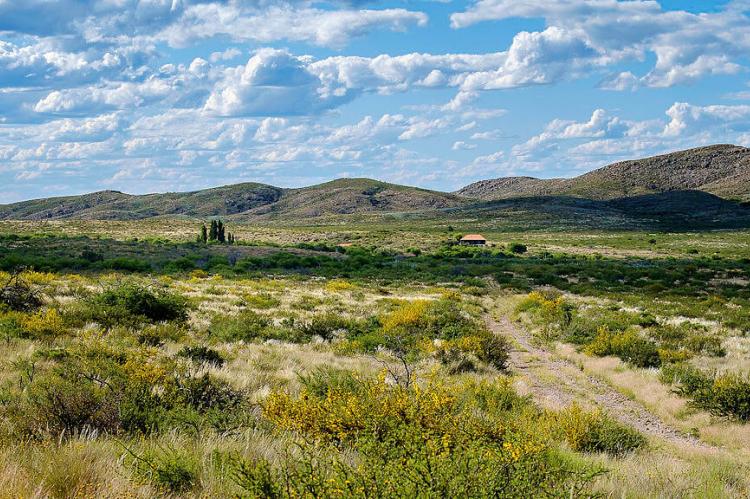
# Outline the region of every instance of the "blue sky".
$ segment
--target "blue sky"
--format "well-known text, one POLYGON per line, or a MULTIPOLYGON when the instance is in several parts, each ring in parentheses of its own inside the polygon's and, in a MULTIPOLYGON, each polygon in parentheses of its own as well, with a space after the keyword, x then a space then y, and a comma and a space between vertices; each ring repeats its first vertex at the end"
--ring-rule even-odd
POLYGON ((451 191, 477 179, 516 175, 547 177, 573 176, 614 161, 714 143, 750 144, 750 1, 558 0, 509 0, 348 2, 199 0, 0 0, 0 203, 109 189, 135 193, 190 190, 252 180, 291 188, 341 177, 366 177, 451 191))

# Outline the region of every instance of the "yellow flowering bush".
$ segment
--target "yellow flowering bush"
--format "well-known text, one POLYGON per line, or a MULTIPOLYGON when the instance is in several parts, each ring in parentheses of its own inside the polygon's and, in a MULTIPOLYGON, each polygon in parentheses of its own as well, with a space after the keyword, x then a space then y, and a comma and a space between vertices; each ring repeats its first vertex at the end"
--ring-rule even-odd
POLYGON ((326 291, 331 292, 343 292, 350 291, 356 289, 355 285, 345 280, 341 279, 335 279, 328 282, 325 287, 326 291))
POLYGON ((283 392, 273 392, 263 403, 263 416, 278 429, 300 437, 300 453, 293 462, 281 463, 282 469, 274 471, 264 461, 242 462, 238 465, 242 486, 247 490, 278 490, 281 496, 308 495, 330 497, 528 497, 545 488, 556 495, 579 489, 587 481, 584 475, 561 461, 547 438, 532 422, 540 416, 527 401, 515 394, 508 380, 447 382, 434 379, 407 388, 387 383, 383 374, 377 379, 360 380, 357 384, 334 384, 324 393, 304 389, 297 397, 283 392), (349 457, 351 450, 357 454, 353 462, 349 457))
POLYGON ((25 335, 35 339, 52 339, 68 333, 63 318, 55 308, 45 309, 32 314, 23 314, 19 316, 19 323, 25 335))

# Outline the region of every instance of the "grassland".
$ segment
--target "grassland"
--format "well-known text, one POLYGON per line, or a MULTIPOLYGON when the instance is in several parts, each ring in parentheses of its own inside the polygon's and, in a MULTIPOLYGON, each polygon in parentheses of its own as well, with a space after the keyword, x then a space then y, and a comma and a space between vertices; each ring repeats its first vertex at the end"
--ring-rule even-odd
POLYGON ((0 495, 10 497, 446 497, 608 496, 613 497, 744 497, 750 494, 750 342, 750 231, 677 232, 533 230, 456 221, 396 219, 296 226, 229 223, 240 245, 196 244, 199 223, 193 220, 0 222, 0 284, 10 281, 13 269, 26 266, 15 291, 29 307, 7 300, 0 312, 3 368, 0 377, 0 495), (487 249, 469 249, 454 245, 457 235, 480 230, 491 241, 487 249), (527 252, 511 251, 511 242, 524 243, 527 252))

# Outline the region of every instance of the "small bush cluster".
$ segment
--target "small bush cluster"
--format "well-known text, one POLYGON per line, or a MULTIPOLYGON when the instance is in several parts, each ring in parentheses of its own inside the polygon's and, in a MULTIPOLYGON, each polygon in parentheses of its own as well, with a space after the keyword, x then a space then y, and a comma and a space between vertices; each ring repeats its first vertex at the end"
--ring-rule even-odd
POLYGON ((645 446, 646 442, 645 437, 630 427, 620 423, 598 410, 587 412, 577 405, 574 405, 553 415, 557 427, 570 447, 575 451, 586 452, 602 452, 615 456, 619 456, 629 453, 645 446))
POLYGON ((675 390, 678 394, 692 399, 694 405, 718 415, 737 419, 743 421, 750 421, 750 377, 736 373, 726 373, 722 374, 708 373, 687 364, 677 364, 664 367, 661 374, 663 380, 676 386, 675 390))
POLYGON ((575 307, 569 302, 560 293, 534 291, 518 304, 516 311, 519 313, 528 313, 542 329, 544 339, 549 340, 559 338, 570 325, 573 319, 575 307))
MULTIPOLYGON (((188 424, 192 427, 206 426, 218 429, 238 425, 249 414, 243 410, 244 395, 209 373, 186 366, 152 348, 136 348, 109 344, 98 338, 76 341, 72 347, 55 351, 55 356, 47 355, 45 364, 32 370, 19 389, 2 408, 2 416, 11 426, 14 434, 33 436, 73 435, 92 431, 111 434, 128 433, 148 434, 188 424)), ((203 358, 212 354, 202 351, 203 358)))
POLYGON ((577 345, 586 353, 597 356, 613 355, 637 367, 647 368, 685 361, 695 355, 720 357, 726 354, 721 336, 708 333, 705 327, 684 323, 679 325, 661 324, 650 313, 624 311, 615 306, 609 307, 589 306, 579 311, 560 296, 550 293, 532 292, 517 306, 517 312, 527 313, 536 324, 541 325, 545 339, 561 339, 577 345))
POLYGON ((501 370, 505 368, 510 348, 506 339, 489 331, 484 324, 474 318, 463 309, 461 301, 457 296, 450 295, 437 300, 417 300, 400 304, 393 310, 381 316, 348 328, 347 341, 349 346, 356 350, 373 352, 379 348, 385 348, 401 356, 413 360, 425 355, 432 355, 456 372, 474 370, 480 361, 501 370))
POLYGON ((101 293, 93 295, 68 311, 68 317, 77 322, 95 322, 105 327, 110 328, 118 325, 129 326, 136 326, 146 323, 154 323, 168 321, 183 322, 188 318, 189 303, 184 297, 164 289, 146 286, 133 282, 129 282, 106 289, 101 293))
POLYGON ((586 353, 597 356, 602 356, 613 355, 637 367, 646 368, 653 367, 657 367, 661 365, 661 358, 656 345, 636 332, 631 330, 619 333, 612 333, 602 326, 597 334, 596 338, 583 349, 586 353))

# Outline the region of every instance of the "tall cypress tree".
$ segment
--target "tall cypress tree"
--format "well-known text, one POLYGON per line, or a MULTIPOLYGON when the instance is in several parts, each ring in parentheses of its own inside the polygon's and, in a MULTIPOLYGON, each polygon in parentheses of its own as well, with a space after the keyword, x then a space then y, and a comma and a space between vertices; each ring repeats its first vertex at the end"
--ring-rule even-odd
POLYGON ((216 220, 212 220, 210 226, 209 236, 208 236, 210 241, 214 241, 217 240, 217 235, 218 237, 217 230, 217 224, 216 220))
POLYGON ((218 220, 217 225, 217 238, 220 243, 224 243, 226 241, 225 234, 225 228, 223 222, 220 220, 218 220))
POLYGON ((208 238, 207 228, 205 224, 206 223, 202 224, 200 238, 199 240, 204 243, 206 243, 208 238))

